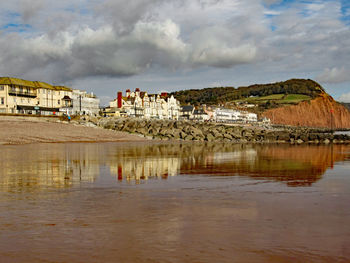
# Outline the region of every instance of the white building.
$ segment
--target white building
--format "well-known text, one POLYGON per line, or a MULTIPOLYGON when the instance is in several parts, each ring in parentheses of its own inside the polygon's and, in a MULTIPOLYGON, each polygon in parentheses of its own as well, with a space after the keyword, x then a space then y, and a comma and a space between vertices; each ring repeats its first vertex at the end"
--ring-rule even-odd
POLYGON ((73 114, 76 115, 97 115, 99 114, 100 106, 100 99, 99 99, 92 93, 88 93, 85 91, 78 90, 74 89, 72 93, 73 110, 73 114))
POLYGON ((217 108, 215 111, 215 117, 217 122, 245 122, 243 123, 252 122, 257 122, 257 114, 248 112, 235 110, 231 109, 225 109, 217 108))
POLYGON ((161 119, 172 119, 177 120, 179 117, 180 109, 180 105, 178 101, 172 96, 169 97, 166 93, 158 94, 152 94, 150 95, 146 92, 142 92, 137 88, 134 93, 127 89, 125 96, 122 95, 122 92, 118 92, 117 98, 110 102, 108 112, 112 113, 116 116, 134 117, 150 119, 150 118, 161 119))
POLYGON ((66 96, 62 99, 63 103, 63 107, 60 110, 67 114, 72 115, 88 115, 92 116, 93 115, 97 116, 99 114, 100 108, 99 103, 100 105, 100 99, 99 99, 92 93, 88 93, 85 91, 83 91, 75 89, 70 94, 66 96))

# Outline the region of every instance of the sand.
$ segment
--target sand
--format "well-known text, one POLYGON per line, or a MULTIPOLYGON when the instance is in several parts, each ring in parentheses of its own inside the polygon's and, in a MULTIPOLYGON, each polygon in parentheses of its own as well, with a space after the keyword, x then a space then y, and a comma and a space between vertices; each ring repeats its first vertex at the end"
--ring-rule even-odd
POLYGON ((135 135, 96 127, 87 127, 73 123, 61 122, 56 119, 25 117, 18 117, 0 116, 0 145, 17 144, 44 143, 84 142, 117 142, 140 141, 146 141, 149 139, 135 135))

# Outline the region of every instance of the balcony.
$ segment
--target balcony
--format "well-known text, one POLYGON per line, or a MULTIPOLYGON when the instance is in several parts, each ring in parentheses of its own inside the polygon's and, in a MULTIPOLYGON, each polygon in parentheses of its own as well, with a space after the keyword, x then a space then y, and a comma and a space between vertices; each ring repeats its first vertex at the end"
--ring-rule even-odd
POLYGON ((23 92, 12 90, 9 91, 9 96, 23 97, 32 98, 36 98, 37 95, 36 92, 24 92, 23 90, 23 92))

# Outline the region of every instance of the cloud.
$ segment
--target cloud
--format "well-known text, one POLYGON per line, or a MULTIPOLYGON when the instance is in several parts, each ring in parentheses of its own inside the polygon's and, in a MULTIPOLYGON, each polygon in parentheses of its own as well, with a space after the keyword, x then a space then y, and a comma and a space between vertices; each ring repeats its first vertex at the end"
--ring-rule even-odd
POLYGON ((4 48, 0 49, 0 60, 4 62, 0 66, 0 70, 10 75, 14 72, 19 75, 26 75, 37 76, 44 73, 53 79, 71 79, 89 76, 107 75, 114 76, 126 76, 138 74, 152 65, 156 64, 167 67, 181 64, 187 57, 186 46, 179 38, 179 29, 171 20, 157 23, 138 23, 129 35, 118 35, 110 25, 95 30, 88 27, 82 29, 75 33, 63 32, 52 38, 47 35, 43 35, 29 39, 24 39, 18 34, 6 35, 0 39, 0 45, 4 48))
MULTIPOLYGON (((0 11, 0 71, 2 75, 7 75, 53 82, 69 82, 73 83, 94 77, 119 79, 124 84, 124 80, 138 79, 138 75, 142 76, 150 72, 155 75, 159 74, 164 78, 165 72, 170 83, 170 77, 193 73, 201 83, 217 81, 228 84, 238 79, 245 83, 253 83, 258 76, 263 76, 258 81, 291 77, 313 78, 314 72, 322 72, 318 77, 322 83, 332 83, 350 81, 347 77, 350 67, 350 34, 349 25, 344 22, 340 1, 318 1, 312 4, 308 1, 255 0, 135 0, 127 2, 120 0, 14 0, 3 2, 0 11), (23 31, 5 27, 9 24, 20 25, 28 25, 23 31), (203 78, 197 76, 201 72, 205 72, 203 78)), ((190 83, 189 77, 185 80, 180 77, 175 86, 181 86, 181 81, 190 83)))
POLYGON ((264 3, 268 5, 278 4, 282 2, 284 0, 263 0, 264 3))
POLYGON ((350 93, 346 93, 344 94, 343 94, 340 96, 338 100, 342 102, 350 103, 350 93))
POLYGON ((22 15, 22 20, 23 18, 24 22, 28 22, 32 19, 33 19, 39 14, 42 9, 44 9, 45 3, 45 1, 43 0, 21 0, 19 4, 20 8, 20 11, 22 15))
POLYGON ((206 65, 216 67, 231 67, 235 65, 252 62, 255 58, 258 49, 253 44, 245 43, 241 39, 237 39, 237 35, 229 29, 224 27, 209 27, 197 31, 192 34, 192 44, 193 42, 191 57, 191 61, 194 65, 201 66, 206 65))
MULTIPOLYGON (((0 40, 0 69, 3 74, 42 79, 49 81, 62 81, 94 76, 126 77, 140 74, 152 68, 166 68, 172 71, 202 67, 210 67, 227 68, 253 62, 256 56, 258 48, 255 44, 256 37, 261 35, 259 26, 243 25, 238 29, 233 28, 231 24, 236 22, 225 20, 225 24, 217 25, 188 26, 180 21, 176 22, 172 19, 157 15, 162 7, 166 9, 179 3, 179 1, 167 2, 166 8, 162 6, 166 2, 159 0, 137 0, 125 10, 122 1, 104 1, 100 8, 93 6, 97 22, 92 24, 87 18, 84 25, 76 25, 74 17, 70 17, 68 12, 61 11, 48 19, 42 25, 42 31, 31 35, 13 34, 3 34, 0 40), (120 17, 115 15, 114 10, 129 14, 120 17), (55 23, 55 26, 46 29, 45 25, 55 23), (107 10, 102 15, 100 10, 107 10), (60 22, 60 18, 65 21, 60 22), (239 31, 244 28, 244 32, 239 31)), ((216 14, 224 7, 236 9, 237 5, 229 1, 198 1, 196 5, 204 12, 198 12, 197 17, 204 16, 209 13, 216 14)), ((86 17, 90 18, 91 14, 87 11, 86 17)), ((240 13, 240 19, 246 15, 240 13)))
POLYGON ((350 70, 348 70, 343 67, 341 68, 334 67, 332 68, 326 68, 321 74, 316 77, 317 80, 324 83, 340 83, 350 81, 350 70))
POLYGON ((140 21, 150 19, 155 16, 159 7, 166 0, 134 0, 130 1, 126 4, 124 0, 108 0, 96 5, 94 9, 95 9, 96 15, 103 18, 105 22, 113 26, 114 29, 119 33, 127 33, 131 31, 136 24, 140 21))

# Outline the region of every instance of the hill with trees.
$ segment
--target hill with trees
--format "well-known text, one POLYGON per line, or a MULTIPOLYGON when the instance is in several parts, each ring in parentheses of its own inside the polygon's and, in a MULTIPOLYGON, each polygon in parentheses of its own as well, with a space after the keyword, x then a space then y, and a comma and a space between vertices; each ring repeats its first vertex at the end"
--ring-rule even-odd
POLYGON ((329 95, 325 91, 318 82, 308 79, 291 79, 286 81, 269 84, 257 84, 245 87, 223 87, 207 88, 199 90, 185 90, 172 93, 177 100, 183 105, 191 104, 196 106, 205 104, 208 106, 223 106, 227 108, 234 108, 248 110, 256 113, 261 117, 266 117, 270 119, 272 123, 297 126, 326 127, 350 129, 350 111, 347 104, 345 105, 337 102, 329 95))
MULTIPOLYGON (((234 88, 235 87, 218 87, 199 89, 184 90, 171 93, 183 105, 189 104, 196 105, 203 105, 201 104, 214 105, 225 104, 229 102, 247 100, 255 100, 251 98, 262 98, 277 94, 283 96, 288 95, 293 95, 298 102, 301 97, 297 95, 304 95, 306 100, 315 98, 324 92, 324 90, 321 85, 314 81, 309 79, 291 79, 286 81, 269 84, 255 84, 250 86, 234 88)), ((294 101, 290 96, 283 98, 279 98, 279 100, 283 99, 294 101)), ((268 104, 271 99, 267 98, 266 101, 262 100, 260 101, 268 104)))

